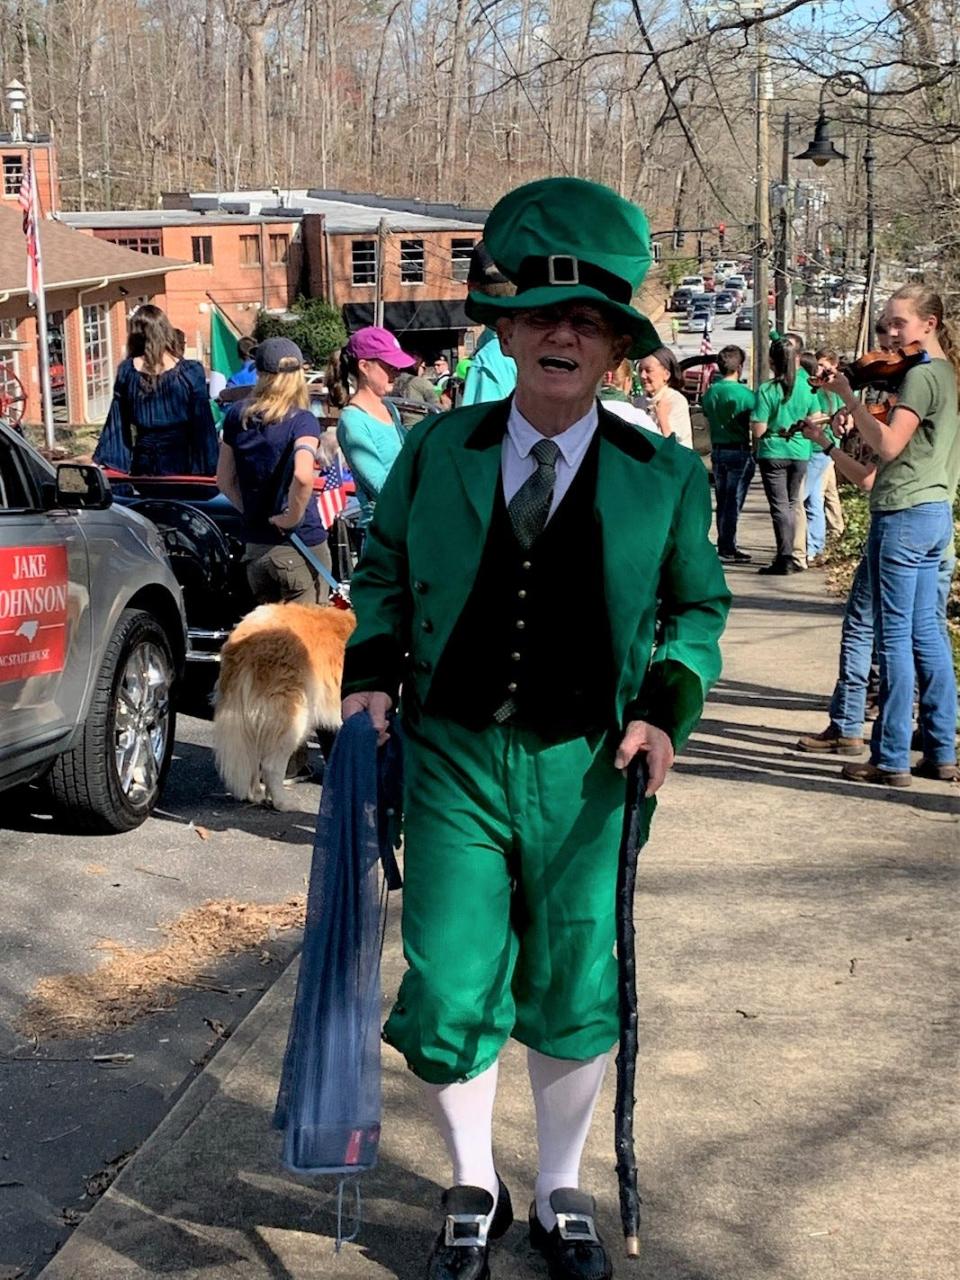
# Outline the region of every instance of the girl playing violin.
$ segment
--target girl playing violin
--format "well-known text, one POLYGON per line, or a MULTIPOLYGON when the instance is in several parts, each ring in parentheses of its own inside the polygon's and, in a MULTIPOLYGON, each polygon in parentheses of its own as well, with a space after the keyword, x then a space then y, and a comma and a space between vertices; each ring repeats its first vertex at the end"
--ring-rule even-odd
POLYGON ((955 739, 957 699, 950 645, 943 619, 952 566, 953 525, 951 509, 960 476, 960 415, 958 409, 960 346, 945 318, 941 298, 929 287, 917 284, 903 287, 892 296, 883 312, 893 347, 919 342, 929 359, 908 369, 886 424, 877 421, 854 394, 847 376, 837 372, 823 387, 838 394, 865 444, 876 453, 876 462, 855 461, 830 444, 821 425, 811 421, 803 430, 810 440, 825 440, 824 452, 834 457, 839 473, 870 492, 871 518, 867 556, 881 674, 879 714, 873 729, 870 763, 845 765, 844 777, 902 788, 911 784, 910 756, 914 671, 919 684, 923 761, 915 772, 946 781, 957 779, 955 739))

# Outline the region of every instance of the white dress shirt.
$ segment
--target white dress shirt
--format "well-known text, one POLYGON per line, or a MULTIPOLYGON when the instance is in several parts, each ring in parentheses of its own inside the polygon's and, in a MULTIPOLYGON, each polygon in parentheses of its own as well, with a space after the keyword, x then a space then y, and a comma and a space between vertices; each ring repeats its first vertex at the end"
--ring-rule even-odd
MULTIPOLYGON (((511 406, 502 447, 501 472, 504 497, 508 505, 523 484, 537 469, 537 461, 530 453, 537 442, 547 438, 527 421, 517 408, 514 400, 511 406)), ((572 482, 592 440, 598 424, 597 406, 595 401, 586 415, 556 436, 550 437, 559 448, 556 466, 556 480, 548 520, 553 515, 572 482)))

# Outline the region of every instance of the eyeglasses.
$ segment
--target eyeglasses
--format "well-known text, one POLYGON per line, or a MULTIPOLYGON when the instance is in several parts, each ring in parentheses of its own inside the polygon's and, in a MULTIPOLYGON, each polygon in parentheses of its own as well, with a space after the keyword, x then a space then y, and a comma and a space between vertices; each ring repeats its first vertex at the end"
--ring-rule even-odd
POLYGON ((605 317, 596 311, 579 309, 569 310, 557 307, 548 307, 540 309, 520 312, 517 318, 519 322, 530 328, 540 332, 545 332, 564 324, 570 327, 578 336, 589 339, 595 339, 610 336, 611 328, 605 317))

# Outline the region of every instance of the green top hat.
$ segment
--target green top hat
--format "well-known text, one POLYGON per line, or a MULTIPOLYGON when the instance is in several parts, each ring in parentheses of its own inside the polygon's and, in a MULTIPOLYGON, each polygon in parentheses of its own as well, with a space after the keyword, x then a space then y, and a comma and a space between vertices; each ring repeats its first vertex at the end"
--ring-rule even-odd
POLYGON ((466 304, 467 315, 476 322, 493 325, 503 316, 575 300, 601 305, 621 318, 634 340, 631 355, 641 358, 662 346, 662 341, 650 321, 631 305, 631 297, 646 275, 651 262, 649 230, 645 212, 610 189, 585 180, 564 177, 544 179, 527 184, 504 196, 491 211, 484 228, 484 241, 499 269, 518 287, 515 296, 493 297, 471 291, 466 304))

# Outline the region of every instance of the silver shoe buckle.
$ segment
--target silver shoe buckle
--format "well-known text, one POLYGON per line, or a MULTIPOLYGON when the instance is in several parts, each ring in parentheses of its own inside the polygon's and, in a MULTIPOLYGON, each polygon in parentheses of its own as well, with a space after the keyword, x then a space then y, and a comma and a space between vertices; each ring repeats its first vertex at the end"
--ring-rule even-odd
POLYGON ((560 1212, 556 1214, 559 1233, 561 1240, 585 1243, 600 1243, 596 1230, 593 1217, 586 1214, 560 1212))
POLYGON ((473 1214, 447 1214, 445 1221, 445 1245, 456 1247, 486 1247, 490 1220, 487 1215, 473 1214))

